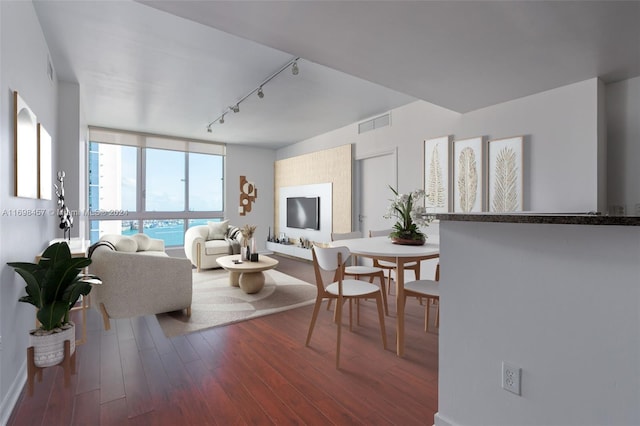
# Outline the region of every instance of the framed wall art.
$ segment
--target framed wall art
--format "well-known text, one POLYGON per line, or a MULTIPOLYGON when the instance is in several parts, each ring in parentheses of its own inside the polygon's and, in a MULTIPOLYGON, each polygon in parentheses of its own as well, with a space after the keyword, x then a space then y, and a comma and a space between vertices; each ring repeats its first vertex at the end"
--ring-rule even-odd
POLYGON ((523 136, 491 140, 488 143, 488 207, 490 212, 511 212, 523 210, 523 136))
POLYGON ((38 123, 38 198, 42 199, 51 200, 52 196, 52 141, 51 137, 41 123, 38 123))
POLYGON ((482 136, 453 141, 453 158, 452 163, 453 211, 462 213, 477 212, 483 211, 484 205, 484 158, 483 154, 484 150, 484 142, 482 136))
POLYGON ((450 198, 449 177, 450 169, 449 165, 451 141, 451 136, 443 136, 424 141, 424 160, 423 169, 425 197, 425 207, 429 213, 437 213, 448 212, 450 208, 450 198))
POLYGON ((34 198, 38 198, 38 149, 37 120, 35 115, 24 101, 19 95, 17 91, 14 92, 14 195, 18 197, 34 198))

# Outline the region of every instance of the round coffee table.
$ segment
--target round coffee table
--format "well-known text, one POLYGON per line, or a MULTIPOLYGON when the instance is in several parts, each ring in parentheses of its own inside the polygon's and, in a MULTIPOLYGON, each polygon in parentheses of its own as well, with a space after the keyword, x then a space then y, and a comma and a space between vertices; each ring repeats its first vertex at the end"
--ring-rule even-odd
POLYGON ((240 260, 240 255, 230 255, 217 258, 216 261, 220 266, 229 272, 229 282, 231 286, 238 286, 246 293, 251 294, 259 292, 264 287, 265 279, 263 271, 275 268, 279 262, 267 256, 259 255, 259 262, 253 262, 242 259, 242 263, 234 263, 234 261, 240 260))

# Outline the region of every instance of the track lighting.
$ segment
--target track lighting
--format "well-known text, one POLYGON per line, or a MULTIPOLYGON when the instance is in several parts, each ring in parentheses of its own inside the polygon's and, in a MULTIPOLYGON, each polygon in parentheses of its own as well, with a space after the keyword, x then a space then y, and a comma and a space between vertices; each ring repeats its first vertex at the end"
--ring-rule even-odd
POLYGON ((207 132, 212 134, 212 126, 217 122, 222 125, 225 121, 224 116, 231 111, 237 114, 240 110, 240 103, 247 99, 250 96, 256 92, 260 99, 264 98, 263 86, 270 82, 270 81, 291 66, 291 71, 293 75, 298 75, 299 71, 297 61, 301 58, 297 57, 292 59, 277 71, 267 78, 258 86, 246 95, 238 100, 235 104, 226 108, 219 117, 214 120, 207 125, 207 132))

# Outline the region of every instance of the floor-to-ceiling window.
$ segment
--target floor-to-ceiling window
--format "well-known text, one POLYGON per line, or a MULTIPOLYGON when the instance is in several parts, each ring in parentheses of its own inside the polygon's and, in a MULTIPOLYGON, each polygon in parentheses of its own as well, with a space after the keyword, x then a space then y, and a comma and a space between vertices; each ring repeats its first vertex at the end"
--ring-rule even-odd
POLYGON ((188 227, 222 219, 224 215, 224 146, 193 141, 102 129, 90 129, 88 160, 90 235, 92 244, 105 234, 118 234, 129 235, 142 232, 154 238, 164 239, 166 247, 183 245, 185 232, 188 227))

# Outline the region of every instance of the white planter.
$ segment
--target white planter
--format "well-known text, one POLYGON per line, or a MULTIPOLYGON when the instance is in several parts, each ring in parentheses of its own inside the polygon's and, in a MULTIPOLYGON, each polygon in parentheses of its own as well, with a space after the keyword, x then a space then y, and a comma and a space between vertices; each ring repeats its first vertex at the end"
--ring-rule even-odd
POLYGON ((47 367, 59 364, 64 358, 64 340, 70 340, 70 356, 75 352, 75 325, 71 321, 68 328, 46 335, 37 335, 33 334, 38 330, 33 330, 30 335, 30 346, 34 346, 34 362, 37 367, 47 367))

